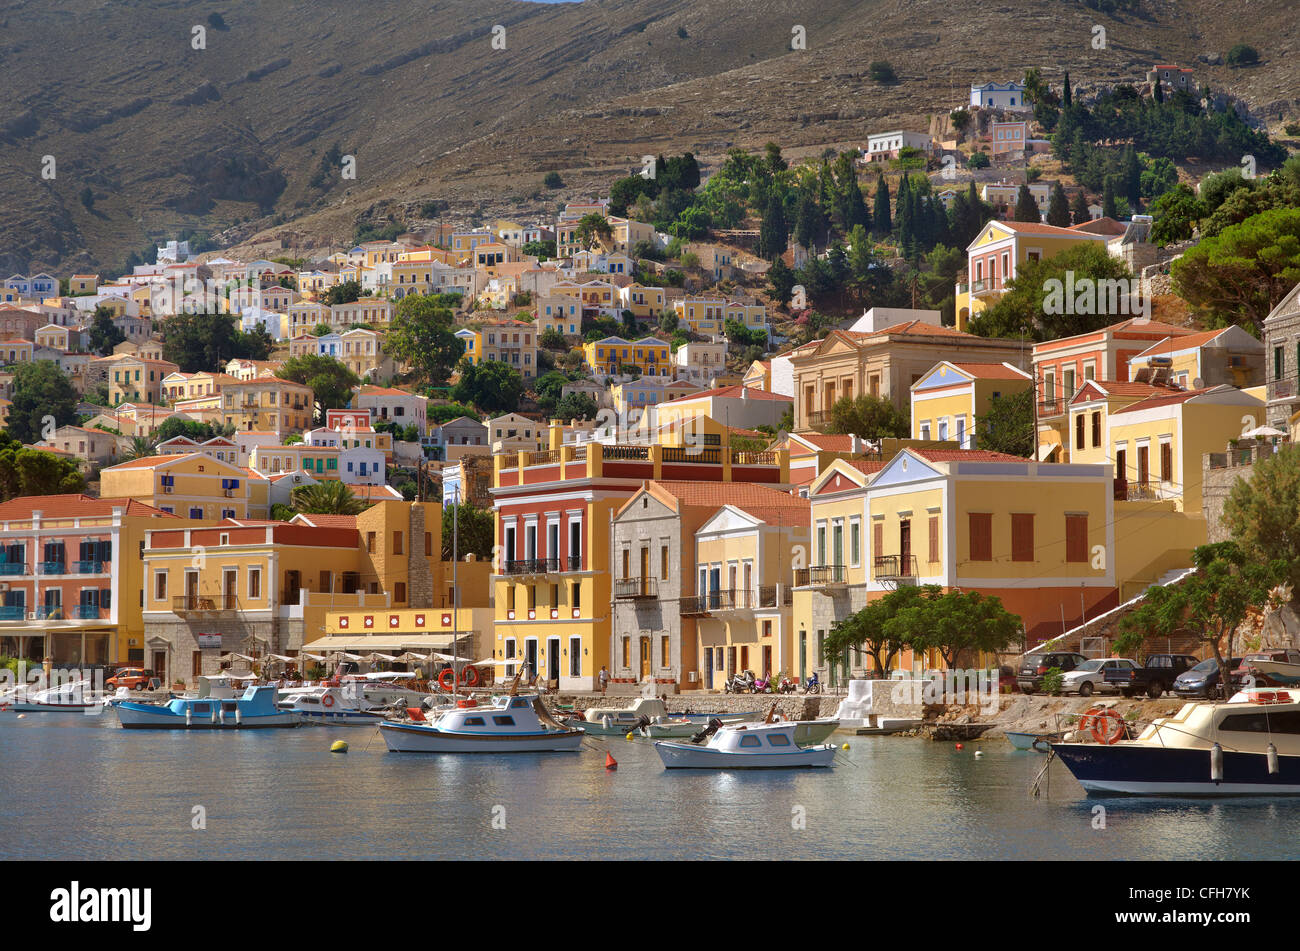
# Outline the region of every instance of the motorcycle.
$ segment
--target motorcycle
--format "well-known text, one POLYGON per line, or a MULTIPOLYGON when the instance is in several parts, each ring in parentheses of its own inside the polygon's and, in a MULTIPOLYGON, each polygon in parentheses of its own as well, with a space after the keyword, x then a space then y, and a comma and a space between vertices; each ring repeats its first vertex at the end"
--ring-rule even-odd
POLYGON ((806 694, 820 694, 823 689, 818 677, 815 672, 804 685, 804 690, 806 694))
POLYGON ((796 692, 799 686, 797 680, 792 680, 783 676, 778 688, 778 692, 782 694, 791 694, 796 692))
POLYGON ((754 673, 749 670, 745 670, 742 675, 737 675, 728 680, 724 687, 724 692, 729 693, 753 693, 756 681, 754 673))
POLYGON ((756 681, 753 688, 753 692, 757 694, 762 693, 764 694, 773 692, 774 689, 770 672, 765 674, 763 678, 756 681))

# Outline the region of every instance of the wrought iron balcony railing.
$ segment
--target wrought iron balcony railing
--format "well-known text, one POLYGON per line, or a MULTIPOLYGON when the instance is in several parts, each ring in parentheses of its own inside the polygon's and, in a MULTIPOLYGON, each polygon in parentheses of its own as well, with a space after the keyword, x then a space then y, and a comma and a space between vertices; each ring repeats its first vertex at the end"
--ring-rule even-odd
POLYGON ((846 565, 824 565, 795 570, 795 587, 835 585, 847 583, 847 576, 846 565))

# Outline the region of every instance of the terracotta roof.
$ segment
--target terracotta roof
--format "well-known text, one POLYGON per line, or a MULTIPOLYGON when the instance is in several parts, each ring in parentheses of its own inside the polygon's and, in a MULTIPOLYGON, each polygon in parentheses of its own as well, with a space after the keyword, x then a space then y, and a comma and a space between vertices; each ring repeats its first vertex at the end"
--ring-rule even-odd
POLYGON ((1155 385, 1147 383, 1128 381, 1095 381, 1087 381, 1093 383, 1108 395, 1113 396, 1129 396, 1143 399, 1154 395, 1169 394, 1175 392, 1184 392, 1181 388, 1168 385, 1155 385))
POLYGON ((1000 363, 953 363, 952 365, 973 376, 983 379, 1001 379, 1027 380, 1031 378, 1027 374, 1013 367, 1000 363))
POLYGON ((972 338, 976 336, 948 327, 938 326, 918 320, 912 320, 899 323, 875 332, 855 335, 867 337, 872 337, 890 334, 906 334, 926 336, 938 336, 968 338, 972 338))
POLYGON ((845 464, 857 469, 865 474, 872 475, 884 468, 887 462, 880 460, 850 459, 852 460, 844 460, 845 464))
POLYGON ((825 434, 817 432, 802 432, 795 434, 801 439, 813 445, 818 449, 823 451, 844 452, 851 451, 853 438, 851 435, 825 434))
POLYGON ((1138 355, 1138 357, 1159 355, 1165 353, 1171 353, 1205 345, 1228 331, 1227 327, 1214 330, 1163 339, 1138 355))
POLYGON ((403 498, 400 492, 388 485, 351 485, 349 487, 355 497, 364 501, 378 501, 395 500, 399 501, 403 498))
POLYGON ((144 457, 120 463, 102 471, 108 471, 139 468, 149 468, 186 458, 197 453, 181 453, 183 454, 160 455, 144 457))
POLYGON ((131 498, 95 498, 81 493, 57 495, 17 497, 0 504, 0 521, 17 520, 31 517, 33 511, 40 511, 43 518, 93 517, 111 515, 114 507, 123 507, 123 515, 174 518, 178 517, 131 498))
POLYGON ((667 403, 691 401, 706 397, 710 397, 774 401, 781 401, 793 403, 793 397, 787 396, 737 384, 689 394, 671 401, 667 403))
POLYGON ((1007 221, 999 221, 995 223, 1017 233, 1056 235, 1078 237, 1081 233, 1088 234, 1088 232, 1081 232, 1072 228, 1055 226, 1042 223, 1007 221))
POLYGON ((913 448, 911 452, 931 462, 948 462, 961 461, 984 462, 1015 462, 1022 463, 1030 461, 1026 458, 1004 453, 986 450, 942 450, 920 449, 913 448))
POLYGON ((808 500, 795 497, 786 492, 752 483, 700 482, 690 481, 660 480, 646 484, 655 486, 675 497, 685 506, 709 509, 719 509, 727 505, 732 505, 770 524, 807 524, 810 509, 808 500))
POLYGON ((1070 230, 1112 236, 1123 234, 1127 228, 1124 224, 1110 217, 1102 217, 1070 226, 1070 230))
POLYGON ((1174 393, 1168 393, 1164 395, 1154 395, 1138 401, 1116 411, 1113 415, 1119 415, 1123 413, 1135 412, 1170 405, 1179 404, 1193 397, 1203 395, 1220 388, 1216 386, 1174 393))
POLYGON ((356 529, 356 515, 310 514, 301 513, 294 516, 291 522, 317 527, 343 528, 356 529))

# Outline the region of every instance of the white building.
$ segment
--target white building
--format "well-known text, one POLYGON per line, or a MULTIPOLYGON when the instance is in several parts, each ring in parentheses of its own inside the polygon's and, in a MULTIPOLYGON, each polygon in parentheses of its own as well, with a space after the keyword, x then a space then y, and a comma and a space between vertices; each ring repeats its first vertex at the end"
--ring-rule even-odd
POLYGON ((1024 101, 1024 85, 1013 81, 1005 84, 990 82, 980 85, 971 84, 969 105, 986 109, 1027 110, 1033 108, 1024 101))

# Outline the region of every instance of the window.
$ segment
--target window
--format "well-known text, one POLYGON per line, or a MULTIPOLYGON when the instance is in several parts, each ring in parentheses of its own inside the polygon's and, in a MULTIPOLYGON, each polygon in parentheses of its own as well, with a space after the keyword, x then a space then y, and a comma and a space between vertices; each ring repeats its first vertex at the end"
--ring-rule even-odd
POLYGON ((406 592, 406 584, 403 582, 396 582, 394 585, 394 600, 399 603, 404 603, 407 601, 406 592))
POLYGON ((1075 416, 1076 444, 1076 449, 1081 450, 1085 449, 1085 414, 1081 413, 1075 416))
POLYGON ((1088 515, 1076 514, 1066 514, 1066 562, 1071 563, 1088 562, 1088 515))
POLYGON ((505 715, 493 715, 493 723, 498 726, 511 726, 515 725, 515 720, 513 716, 505 715))
POLYGON ((660 579, 665 581, 668 577, 669 553, 669 546, 662 544, 661 549, 660 579))
POLYGON ((1012 513, 1012 561, 1034 561, 1034 516, 1030 513, 1012 513))
POLYGON ((1101 415, 1100 411, 1094 411, 1091 415, 1092 445, 1094 449, 1101 445, 1101 415))
POLYGON ((167 597, 167 582, 168 576, 165 571, 155 572, 155 600, 160 601, 165 601, 167 597))
POLYGON ((758 747, 761 745, 761 739, 755 735, 749 735, 741 738, 739 746, 747 748, 758 747))
POLYGON ((1170 442, 1162 442, 1160 445, 1160 478, 1162 482, 1169 482, 1173 480, 1172 465, 1172 447, 1170 442))
POLYGON ((969 513, 969 537, 970 561, 992 561, 992 513, 969 513))
POLYGON ((661 636, 661 668, 668 669, 671 665, 671 638, 667 635, 661 636))
POLYGON ((375 551, 376 533, 372 531, 373 532, 367 532, 366 542, 367 548, 367 552, 373 554, 375 551))
POLYGON ((852 518, 850 521, 850 564, 856 566, 860 564, 861 560, 861 524, 860 519, 852 518))
POLYGON ((768 745, 775 747, 787 747, 791 744, 788 736, 779 733, 768 736, 768 745))
POLYGON ((481 726, 485 725, 484 717, 474 716, 472 717, 467 717, 464 722, 464 726, 481 726))
POLYGON ((403 555, 403 533, 400 531, 393 531, 393 553, 396 555, 403 555))
POLYGON ((261 570, 258 568, 250 568, 248 575, 248 596, 251 600, 260 599, 261 570))

